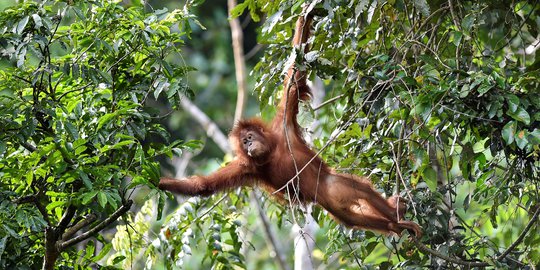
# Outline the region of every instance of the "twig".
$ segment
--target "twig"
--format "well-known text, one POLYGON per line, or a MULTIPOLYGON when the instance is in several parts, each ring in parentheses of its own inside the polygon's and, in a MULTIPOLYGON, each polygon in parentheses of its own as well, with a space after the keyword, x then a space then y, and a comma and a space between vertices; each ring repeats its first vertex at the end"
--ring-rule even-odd
MULTIPOLYGON (((412 236, 414 242, 418 249, 426 253, 431 254, 444 260, 452 263, 461 265, 465 266, 469 268, 476 267, 487 267, 491 265, 486 262, 479 262, 467 261, 451 257, 447 255, 441 253, 428 247, 422 243, 416 238, 412 236)), ((496 261, 500 261, 502 260, 515 249, 515 247, 519 245, 535 223, 540 213, 540 206, 535 212, 526 226, 514 243, 507 248, 503 253, 495 258, 496 261)))
MULTIPOLYGON (((406 191, 406 193, 409 198, 410 202, 414 202, 414 200, 409 189, 407 187, 401 171, 400 165, 400 161, 398 160, 398 156, 395 152, 393 147, 391 147, 391 149, 393 156, 394 163, 396 168, 396 172, 404 187, 406 191)), ((399 192, 397 192, 398 197, 398 201, 396 204, 397 208, 397 217, 399 221, 399 192)), ((417 211, 415 205, 416 204, 412 204, 414 211, 415 215, 417 215, 417 211)), ((396 183, 396 187, 399 187, 399 183, 396 183)))
POLYGON ((453 0, 448 0, 448 3, 450 10, 453 22, 456 28, 457 29, 459 30, 460 29, 457 17, 456 16, 454 11, 454 7, 452 1, 453 0))
POLYGON ((225 194, 219 199, 209 208, 204 213, 199 216, 198 216, 192 221, 194 222, 200 219, 211 212, 214 208, 226 198, 230 196, 227 194, 225 194))
POLYGON ((340 99, 345 96, 347 95, 345 94, 341 94, 339 95, 338 95, 325 101, 322 103, 314 107, 313 106, 313 111, 316 111, 329 104, 334 102, 335 101, 340 99))
POLYGON ((265 46, 261 44, 256 44, 251 50, 247 52, 244 56, 245 59, 248 60, 255 56, 259 51, 265 47, 265 46))
POLYGON ((485 262, 480 262, 466 261, 452 257, 449 256, 441 253, 428 247, 422 243, 416 238, 414 236, 410 236, 419 250, 433 255, 448 262, 455 263, 453 264, 463 265, 470 269, 470 268, 475 267, 485 267, 489 266, 489 264, 485 262))
POLYGON ((413 43, 414 43, 423 47, 429 50, 441 64, 443 66, 447 69, 452 70, 454 70, 453 69, 444 63, 433 49, 422 43, 416 40, 411 39, 407 41, 413 43))
POLYGON ((60 241, 57 245, 59 250, 63 250, 71 246, 87 239, 91 237, 96 233, 97 233, 118 219, 119 217, 128 212, 133 203, 133 200, 129 200, 107 218, 94 227, 82 234, 76 237, 66 241, 60 241))
POLYGON ((182 106, 205 130, 208 136, 212 138, 216 143, 225 153, 229 153, 232 151, 227 138, 220 130, 216 123, 212 121, 209 117, 186 97, 182 96, 180 100, 182 106))
POLYGON ((521 33, 521 29, 527 21, 531 15, 536 9, 535 9, 537 2, 536 0, 533 6, 530 11, 517 29, 516 33, 503 45, 499 48, 494 50, 494 52, 498 52, 503 49, 520 33, 521 33))
POLYGON ((537 208, 534 214, 525 228, 521 233, 514 243, 507 248, 507 250, 497 257, 498 262, 499 261, 503 259, 511 252, 515 249, 515 247, 521 243, 526 235, 534 224, 538 217, 540 213, 540 207, 538 208, 537 208))
POLYGON ((70 204, 67 208, 59 222, 57 226, 57 231, 61 233, 63 233, 73 218, 76 212, 77 208, 72 204, 70 204))

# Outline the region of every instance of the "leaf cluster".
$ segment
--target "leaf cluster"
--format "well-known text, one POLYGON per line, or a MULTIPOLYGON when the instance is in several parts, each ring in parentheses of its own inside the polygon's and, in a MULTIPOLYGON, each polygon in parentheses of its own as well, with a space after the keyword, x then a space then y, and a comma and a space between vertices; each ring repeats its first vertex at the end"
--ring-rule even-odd
MULTIPOLYGON (((23 1, 0 12, 0 51, 2 68, 0 75, 0 202, 0 268, 35 268, 43 259, 58 252, 72 252, 68 247, 75 243, 65 233, 82 223, 91 228, 104 221, 116 211, 130 205, 130 197, 134 188, 146 186, 153 190, 147 196, 157 195, 156 185, 161 174, 155 157, 164 154, 169 155, 182 149, 194 147, 194 143, 170 142, 169 134, 158 122, 163 112, 152 107, 152 102, 160 98, 169 101, 174 107, 178 106, 180 95, 189 90, 183 79, 190 68, 174 61, 179 52, 178 48, 190 30, 189 24, 193 17, 185 10, 145 10, 142 5, 125 6, 115 1, 23 1), (59 250, 45 246, 46 228, 51 228, 51 236, 59 250)), ((94 257, 94 250, 86 250, 86 256, 79 262, 72 261, 69 255, 64 256, 63 265, 83 267, 99 261, 103 256, 94 257)), ((158 213, 162 211, 164 194, 160 193, 158 213)))

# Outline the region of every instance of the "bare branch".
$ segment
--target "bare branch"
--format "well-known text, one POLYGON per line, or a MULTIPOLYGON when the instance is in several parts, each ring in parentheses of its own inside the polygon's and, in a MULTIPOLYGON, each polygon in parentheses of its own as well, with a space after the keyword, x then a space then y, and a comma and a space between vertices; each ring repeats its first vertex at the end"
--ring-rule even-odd
POLYGON ((283 270, 287 270, 291 269, 287 265, 284 254, 280 250, 278 246, 278 242, 273 231, 272 232, 272 227, 270 222, 262 206, 260 199, 262 195, 255 191, 253 191, 251 198, 251 203, 255 204, 257 207, 260 221, 262 222, 265 235, 267 239, 271 246, 274 250, 279 267, 283 270))
MULTIPOLYGON (((235 72, 238 90, 237 93, 237 101, 234 119, 235 122, 242 118, 243 112, 245 106, 246 96, 246 70, 244 57, 243 40, 243 34, 239 19, 235 18, 233 19, 229 19, 229 22, 231 30, 233 51, 234 56, 235 68, 235 72)), ((228 5, 229 13, 237 4, 236 0, 228 0, 228 5)))
POLYGON ((336 101, 347 95, 345 94, 340 94, 327 100, 317 105, 313 104, 313 110, 316 111, 327 105, 336 101))
POLYGON ((228 153, 232 152, 227 137, 222 133, 217 125, 201 110, 187 98, 184 95, 181 99, 181 106, 204 128, 207 134, 220 148, 223 152, 228 153))

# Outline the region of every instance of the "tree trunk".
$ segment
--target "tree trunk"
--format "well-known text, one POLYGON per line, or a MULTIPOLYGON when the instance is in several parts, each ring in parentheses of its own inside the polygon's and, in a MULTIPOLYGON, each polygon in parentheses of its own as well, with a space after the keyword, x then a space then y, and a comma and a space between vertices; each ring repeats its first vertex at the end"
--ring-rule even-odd
POLYGON ((56 262, 57 259, 60 253, 56 244, 58 237, 56 230, 54 227, 48 226, 45 230, 45 254, 43 263, 42 270, 53 270, 55 266, 56 262))

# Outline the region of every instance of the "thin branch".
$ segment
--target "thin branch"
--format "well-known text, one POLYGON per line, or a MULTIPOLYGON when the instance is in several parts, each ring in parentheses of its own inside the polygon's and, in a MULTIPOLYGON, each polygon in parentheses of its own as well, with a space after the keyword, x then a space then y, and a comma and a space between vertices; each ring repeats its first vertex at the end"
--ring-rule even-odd
MULTIPOLYGON (((229 19, 230 29, 231 27, 232 43, 235 66, 235 72, 237 84, 238 91, 237 92, 237 100, 235 113, 234 118, 235 122, 242 118, 243 112, 245 106, 246 96, 246 70, 244 57, 243 40, 243 34, 239 19, 235 18, 233 19, 229 19)), ((236 7, 237 3, 236 0, 227 0, 229 12, 236 7)))
POLYGON ((66 241, 59 241, 57 244, 59 250, 63 250, 73 245, 83 241, 91 237, 118 219, 119 217, 128 212, 133 203, 133 200, 129 200, 107 218, 91 229, 80 235, 76 237, 66 241))
POLYGON ((225 194, 219 199, 209 208, 204 213, 199 216, 196 217, 193 221, 194 224, 195 222, 195 221, 199 220, 203 217, 207 215, 211 212, 212 212, 214 208, 226 198, 230 197, 229 196, 228 194, 225 194))
POLYGON ((416 40, 411 39, 407 41, 413 43, 414 43, 423 47, 429 50, 441 64, 443 66, 447 69, 452 70, 454 70, 453 69, 444 63, 439 56, 433 49, 422 43, 416 40))
POLYGON ((19 76, 15 74, 12 74, 12 76, 29 84, 32 85, 32 82, 29 80, 25 78, 19 76))
MULTIPOLYGON (((428 253, 449 262, 465 266, 469 268, 476 267, 487 267, 491 265, 486 262, 479 262, 467 261, 448 256, 430 248, 423 244, 418 239, 413 236, 412 238, 414 242, 418 249, 426 253, 428 253)), ((526 226, 514 243, 507 248, 503 253, 495 258, 496 261, 501 261, 517 247, 523 240, 537 220, 540 213, 540 207, 535 212, 526 226)))
POLYGON ((31 152, 35 152, 37 149, 36 147, 27 142, 22 142, 21 145, 22 146, 26 149, 31 152))
POLYGON ((182 96, 180 100, 182 106, 205 130, 207 134, 220 148, 223 152, 228 153, 233 152, 229 144, 228 139, 220 130, 216 123, 211 120, 208 116, 186 97, 182 96))
POLYGON ((428 247, 422 243, 416 238, 412 235, 412 239, 419 250, 433 255, 448 262, 450 262, 456 264, 465 266, 469 269, 473 267, 485 267, 489 266, 489 264, 485 262, 481 262, 467 261, 448 256, 439 252, 428 247))
POLYGON ((516 36, 522 32, 521 30, 529 18, 536 9, 537 2, 536 0, 533 6, 530 11, 517 29, 516 33, 509 39, 508 39, 506 43, 499 48, 494 50, 494 52, 498 52, 503 49, 512 42, 513 39, 517 37, 516 36))
POLYGON ((279 267, 283 270, 288 270, 290 269, 286 263, 285 257, 278 247, 278 241, 277 241, 274 233, 271 228, 271 224, 268 219, 268 218, 263 209, 260 200, 261 194, 256 192, 252 192, 253 196, 251 196, 252 200, 251 201, 257 206, 259 217, 263 225, 263 228, 267 239, 274 251, 275 252, 279 267))
POLYGON ((313 110, 316 111, 327 105, 336 101, 340 99, 345 96, 347 95, 345 94, 341 94, 329 99, 318 105, 313 107, 313 110))
POLYGON ((38 193, 21 197, 17 198, 11 202, 15 204, 22 204, 29 203, 34 204, 46 222, 49 226, 53 226, 52 225, 45 207, 39 202, 39 198, 42 194, 42 191, 39 191, 38 193))
POLYGON ((538 208, 537 208, 534 214, 525 228, 521 233, 514 243, 507 248, 507 250, 497 257, 497 261, 499 261, 503 259, 511 252, 515 249, 515 247, 521 243, 536 221, 540 213, 540 207, 538 208))
POLYGON ((244 55, 244 59, 248 60, 255 56, 259 51, 265 47, 265 45, 261 44, 257 44, 248 52, 244 55))
POLYGON ((452 0, 448 0, 448 4, 450 9, 451 14, 454 25, 458 31, 459 29, 460 31, 459 22, 458 24, 458 19, 455 14, 454 10, 454 6, 453 5, 452 0))
MULTIPOLYGON (((398 156, 395 152, 393 145, 392 145, 391 149, 395 166, 396 170, 397 177, 401 182, 402 183, 407 195, 409 198, 410 202, 414 202, 414 198, 412 196, 410 190, 407 186, 404 178, 401 171, 400 164, 400 155, 398 156)), ((414 215, 418 215, 416 208, 414 203, 412 204, 414 211, 414 215)), ((397 209, 397 218, 399 221, 399 208, 398 206, 397 209)), ((398 197, 398 201, 396 204, 399 206, 399 192, 397 192, 398 197)), ((399 188, 399 183, 400 182, 396 183, 396 187, 399 188)), ((403 140, 400 140, 400 144, 401 142, 403 140)))

